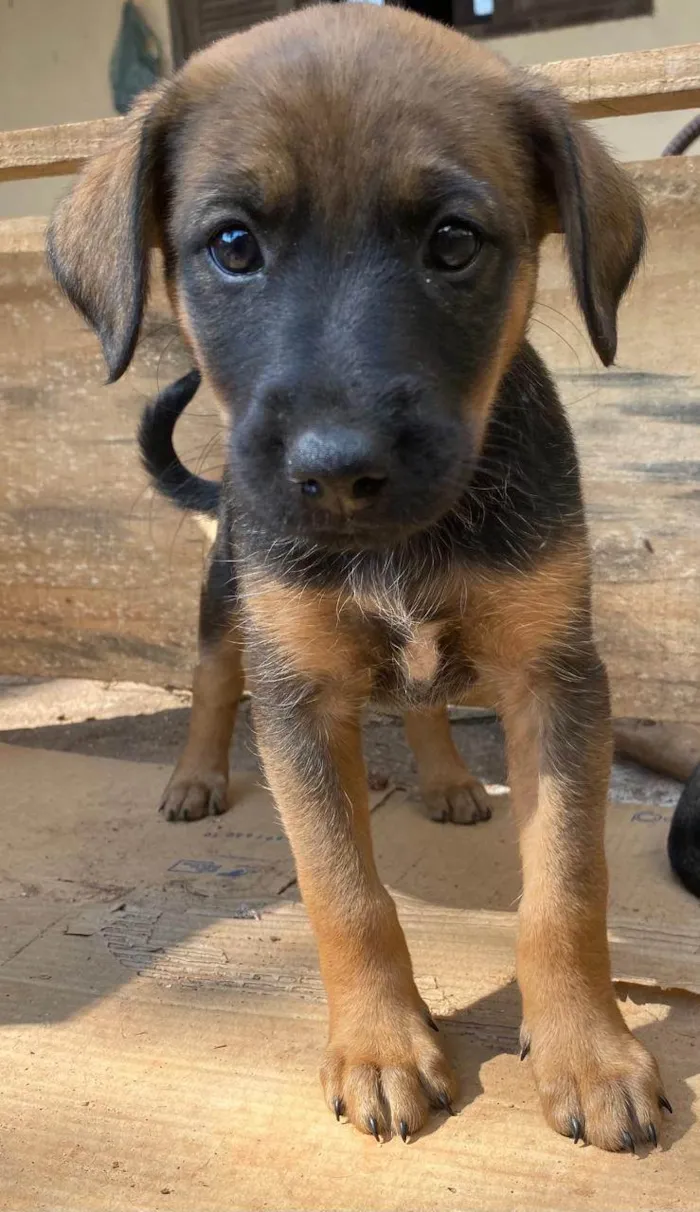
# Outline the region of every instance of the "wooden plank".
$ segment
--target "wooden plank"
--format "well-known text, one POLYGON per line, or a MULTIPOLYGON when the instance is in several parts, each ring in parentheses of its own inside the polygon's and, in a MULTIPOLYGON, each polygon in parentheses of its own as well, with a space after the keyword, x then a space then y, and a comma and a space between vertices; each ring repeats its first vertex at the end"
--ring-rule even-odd
MULTIPOLYGON (((133 680, 187 686, 193 654, 198 585, 205 546, 198 528, 162 501, 153 501, 138 464, 133 435, 142 402, 188 366, 159 288, 135 363, 126 378, 107 390, 98 344, 50 281, 41 249, 41 228, 20 221, 15 245, 25 250, 0 255, 0 414, 4 459, 0 490, 0 672, 133 680)), ((595 558, 596 619, 599 639, 611 672, 616 714, 700 722, 700 529, 697 518, 700 469, 699 352, 700 298, 687 284, 700 276, 700 166, 690 160, 639 165, 631 169, 648 196, 651 239, 648 262, 621 314, 620 365, 607 373, 598 369, 571 298, 568 274, 556 239, 546 249, 532 335, 558 379, 578 438, 595 558)), ((177 434, 185 459, 215 472, 218 415, 212 398, 203 394, 194 401, 177 434)))
POLYGON ((685 783, 700 763, 700 728, 694 725, 635 719, 622 719, 615 722, 614 737, 617 756, 636 762, 650 770, 685 783))
POLYGON ((535 66, 532 70, 544 76, 559 88, 581 118, 591 119, 683 109, 700 105, 700 43, 642 51, 627 52, 606 56, 572 59, 535 66))
POLYGON ((87 159, 101 150, 120 128, 124 119, 115 117, 84 122, 25 129, 17 131, 0 132, 0 181, 72 174, 79 170, 87 159))
POLYGON ((154 810, 167 771, 155 765, 2 747, 4 844, 10 858, 0 872, 0 1078, 3 1090, 3 1205, 17 1212, 62 1208, 73 1212, 205 1209, 209 1212, 338 1212, 505 1212, 635 1212, 696 1208, 700 1173, 696 999, 677 990, 698 985, 697 903, 671 880, 663 852, 664 823, 628 825, 649 840, 611 854, 611 936, 615 974, 652 979, 653 990, 628 986, 621 1010, 630 1027, 658 1058, 674 1113, 663 1125, 662 1152, 638 1159, 577 1147, 547 1127, 540 1110, 530 1065, 517 1059, 522 1004, 514 981, 515 897, 509 877, 518 860, 514 829, 502 804, 490 824, 471 830, 445 829, 418 817, 406 803, 387 802, 371 817, 380 871, 396 897, 420 992, 435 1017, 460 1086, 454 1116, 437 1115, 406 1149, 397 1139, 383 1146, 334 1120, 322 1098, 317 1074, 328 1027, 314 940, 295 885, 275 896, 292 860, 269 797, 244 784, 231 814, 181 827, 168 826, 154 810), (623 887, 633 898, 619 919, 614 905, 623 887))
MULTIPOLYGON (((700 43, 646 51, 628 52, 607 56, 566 60, 532 67, 532 71, 547 78, 560 89, 582 118, 597 118, 683 109, 700 105, 700 43)), ((117 117, 0 133, 0 182, 75 173, 89 157, 101 150, 119 129, 123 119, 117 117)))
POLYGON ((21 217, 23 218, 0 219, 0 254, 23 253, 44 253, 47 221, 45 217, 21 217))
POLYGON ((655 163, 648 174, 641 164, 633 171, 648 199, 650 240, 647 262, 621 310, 618 365, 605 372, 596 363, 571 296, 568 270, 556 239, 546 248, 531 333, 549 366, 556 373, 575 433, 582 467, 594 559, 594 594, 598 641, 611 671, 615 714, 698 722, 700 715, 700 418, 698 403, 700 388, 700 296, 688 286, 700 273, 700 229, 696 169, 659 174, 655 163))

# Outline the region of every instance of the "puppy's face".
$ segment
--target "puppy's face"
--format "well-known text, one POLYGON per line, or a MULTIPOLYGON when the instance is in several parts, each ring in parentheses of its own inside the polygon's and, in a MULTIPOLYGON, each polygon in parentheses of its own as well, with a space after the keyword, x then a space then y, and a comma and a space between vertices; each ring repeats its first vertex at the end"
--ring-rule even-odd
MULTIPOLYGON (((526 233, 524 165, 494 154, 478 132, 494 100, 479 73, 454 75, 429 45, 405 39, 402 25, 385 27, 349 42, 341 37, 324 28, 290 45, 280 28, 276 44, 242 62, 184 122, 178 138, 170 237, 178 296, 200 362, 232 416, 230 455, 239 502, 274 533, 310 534, 316 541, 365 546, 392 541, 410 529, 426 527, 454 504, 476 462, 494 385, 492 367, 524 326, 533 278, 535 246, 526 233)), ((195 65, 204 78, 217 69, 212 57, 195 65)))
MULTIPOLYGON (((615 309, 641 249, 642 225, 634 194, 596 143, 575 125, 557 96, 538 93, 496 57, 457 34, 398 10, 349 5, 307 10, 224 41, 191 60, 179 77, 142 106, 122 144, 122 175, 133 183, 116 228, 129 227, 131 278, 141 275, 147 220, 161 246, 178 313, 199 362, 231 416, 230 457, 238 508, 269 535, 302 535, 324 544, 353 548, 386 545, 427 526, 455 506, 476 466, 498 384, 523 338, 534 290, 539 240, 550 229, 565 227, 579 296, 594 342, 605 360, 614 346, 615 309), (617 252, 591 244, 616 206, 621 217, 617 252)), ((90 267, 83 247, 70 261, 71 234, 105 181, 89 174, 53 222, 52 256, 60 281, 101 333, 115 376, 128 361, 138 328, 145 285, 132 290, 132 317, 112 313, 105 324, 105 264, 90 267)), ((116 273, 128 287, 129 269, 116 273)))

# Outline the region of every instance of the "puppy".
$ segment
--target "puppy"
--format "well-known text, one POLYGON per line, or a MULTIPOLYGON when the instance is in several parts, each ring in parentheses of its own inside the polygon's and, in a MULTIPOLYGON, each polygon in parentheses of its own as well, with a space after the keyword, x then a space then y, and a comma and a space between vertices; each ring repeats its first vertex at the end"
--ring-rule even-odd
MULTIPOLYGON (((605 804, 611 753, 608 687, 591 629, 590 562, 573 439, 553 384, 526 337, 543 237, 563 230, 575 293, 594 346, 605 365, 616 355, 616 309, 642 255, 645 225, 630 181, 555 92, 465 37, 395 7, 343 5, 304 9, 213 45, 136 105, 114 146, 91 162, 51 222, 48 253, 58 282, 100 336, 112 381, 124 373, 133 355, 148 289, 149 245, 160 247, 171 298, 185 338, 228 418, 227 463, 220 489, 180 479, 200 509, 218 506, 218 529, 201 601, 201 645, 188 744, 164 798, 168 817, 190 819, 225 807, 228 747, 241 688, 244 643, 262 761, 294 851, 301 888, 317 941, 331 1020, 321 1080, 329 1107, 373 1135, 414 1135, 433 1107, 450 1107, 457 1088, 419 992, 394 905, 379 879, 372 852, 359 714, 369 699, 401 706, 428 792, 459 818, 479 816, 480 796, 450 741, 445 704, 478 692, 497 705, 503 719, 523 872, 517 967, 523 1002, 522 1055, 528 1055, 546 1116, 557 1131, 613 1151, 655 1141, 665 1098, 656 1063, 623 1023, 612 989, 606 929, 605 804), (454 813, 452 796, 466 788, 468 804, 454 813)), ((195 391, 196 375, 174 394, 195 391)))

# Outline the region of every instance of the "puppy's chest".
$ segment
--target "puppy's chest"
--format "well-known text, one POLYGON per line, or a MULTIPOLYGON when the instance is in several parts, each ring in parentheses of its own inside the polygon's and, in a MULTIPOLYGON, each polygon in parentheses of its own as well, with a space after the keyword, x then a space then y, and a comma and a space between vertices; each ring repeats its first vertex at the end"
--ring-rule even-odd
POLYGON ((403 706, 408 706, 443 702, 464 692, 477 679, 476 671, 467 654, 463 616, 456 607, 438 607, 429 612, 411 607, 394 594, 365 603, 364 616, 373 635, 372 683, 374 701, 403 706))

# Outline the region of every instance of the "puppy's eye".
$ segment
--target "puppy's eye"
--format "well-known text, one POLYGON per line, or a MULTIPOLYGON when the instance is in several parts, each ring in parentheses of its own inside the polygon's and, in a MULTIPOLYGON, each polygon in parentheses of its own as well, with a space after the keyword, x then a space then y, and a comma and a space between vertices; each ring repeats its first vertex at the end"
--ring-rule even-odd
POLYGON ((209 241, 209 251, 213 260, 220 270, 229 275, 246 275, 254 273, 263 266, 263 258, 259 245, 255 237, 249 229, 243 226, 235 226, 220 232, 209 241))
POLYGON ((464 222, 455 220, 447 220, 440 224, 432 234, 427 247, 427 260, 432 267, 443 273, 456 273, 465 269, 475 260, 481 248, 481 237, 476 230, 464 222))

